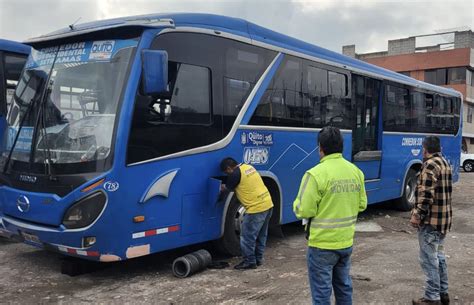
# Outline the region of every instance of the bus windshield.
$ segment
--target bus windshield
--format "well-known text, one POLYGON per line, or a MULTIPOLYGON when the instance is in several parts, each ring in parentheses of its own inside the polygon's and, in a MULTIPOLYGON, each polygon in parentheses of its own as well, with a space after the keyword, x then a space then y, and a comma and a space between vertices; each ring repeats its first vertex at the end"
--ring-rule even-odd
POLYGON ((8 125, 4 139, 2 155, 3 163, 14 162, 33 164, 67 164, 72 165, 103 161, 110 155, 114 126, 120 97, 132 53, 137 44, 137 40, 109 40, 105 41, 87 41, 55 46, 37 50, 33 49, 17 87, 7 119, 8 125))

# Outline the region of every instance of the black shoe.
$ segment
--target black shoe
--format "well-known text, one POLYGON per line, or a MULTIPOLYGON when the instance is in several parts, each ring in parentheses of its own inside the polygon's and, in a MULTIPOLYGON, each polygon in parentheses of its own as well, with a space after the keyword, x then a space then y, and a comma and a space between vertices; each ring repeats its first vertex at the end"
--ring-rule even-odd
POLYGON ((264 264, 263 263, 262 261, 257 261, 256 264, 256 266, 260 266, 264 264))
POLYGON ((430 300, 423 298, 421 298, 417 300, 413 300, 412 303, 414 305, 440 305, 442 304, 440 300, 430 300))
POLYGON ((256 269, 257 267, 257 265, 255 264, 249 264, 243 261, 242 262, 234 266, 234 269, 239 270, 256 269))
POLYGON ((449 305, 450 303, 449 294, 447 293, 442 293, 440 294, 441 302, 444 305, 449 305))

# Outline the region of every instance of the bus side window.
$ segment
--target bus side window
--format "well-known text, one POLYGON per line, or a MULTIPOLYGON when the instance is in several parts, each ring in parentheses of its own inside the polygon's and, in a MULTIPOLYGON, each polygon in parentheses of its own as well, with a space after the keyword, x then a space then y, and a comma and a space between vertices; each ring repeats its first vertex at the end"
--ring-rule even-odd
POLYGON ((304 127, 315 128, 320 128, 324 126, 325 118, 325 108, 324 111, 322 106, 326 104, 328 92, 328 72, 327 70, 311 66, 307 66, 307 92, 304 96, 303 107, 305 115, 304 120, 304 127))
POLYGON ((353 125, 353 118, 354 116, 352 112, 353 107, 351 98, 347 97, 348 91, 348 77, 344 74, 332 71, 328 71, 328 96, 326 106, 326 116, 325 125, 330 125, 345 129, 352 129, 353 125))
POLYGON ((390 85, 386 85, 385 96, 383 111, 383 124, 384 130, 389 131, 410 131, 410 125, 411 111, 409 94, 408 89, 403 88, 390 85))
POLYGON ((158 36, 152 43, 152 49, 167 51, 169 72, 168 78, 170 91, 161 96, 145 96, 138 90, 136 98, 128 147, 127 162, 132 163, 152 159, 214 143, 225 137, 230 131, 249 94, 275 56, 276 52, 224 38, 198 33, 167 33, 158 36))
POLYGON ((250 125, 280 126, 291 127, 303 127, 303 123, 302 102, 303 98, 302 83, 302 60, 291 56, 287 56, 266 91, 250 120, 250 125))
POLYGON ((429 132, 430 128, 427 124, 427 109, 425 105, 425 94, 421 92, 416 91, 412 91, 411 96, 411 112, 412 114, 411 119, 411 123, 410 121, 412 127, 415 132, 429 132))
POLYGON ((6 85, 6 103, 7 101, 6 109, 2 109, 2 113, 6 113, 10 108, 11 104, 11 100, 14 94, 16 86, 20 77, 22 70, 27 58, 26 55, 16 55, 8 53, 4 53, 4 65, 6 85))

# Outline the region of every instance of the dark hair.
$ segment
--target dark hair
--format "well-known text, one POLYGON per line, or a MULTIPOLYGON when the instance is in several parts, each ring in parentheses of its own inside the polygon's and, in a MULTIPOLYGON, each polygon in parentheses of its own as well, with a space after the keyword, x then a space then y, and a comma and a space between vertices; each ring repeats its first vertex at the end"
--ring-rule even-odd
POLYGON ((343 149, 343 139, 340 131, 338 128, 330 126, 325 126, 320 132, 318 136, 318 143, 321 149, 325 155, 336 153, 342 153, 343 149))
POLYGON ((435 136, 429 136, 425 137, 422 144, 426 151, 430 154, 441 152, 441 148, 440 141, 439 137, 435 136))
POLYGON ((233 168, 234 167, 238 165, 237 161, 230 157, 226 157, 228 158, 225 158, 221 161, 220 166, 221 171, 224 171, 229 167, 233 168))

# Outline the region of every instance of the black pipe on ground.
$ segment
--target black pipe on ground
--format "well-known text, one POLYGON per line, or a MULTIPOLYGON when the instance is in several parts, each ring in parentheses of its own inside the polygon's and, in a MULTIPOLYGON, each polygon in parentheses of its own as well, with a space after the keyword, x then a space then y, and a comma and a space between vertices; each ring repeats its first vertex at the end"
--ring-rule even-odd
POLYGON ((197 251, 196 251, 178 258, 174 260, 172 267, 173 274, 177 277, 181 278, 185 278, 197 272, 205 269, 211 264, 212 260, 212 255, 206 250, 202 249, 197 251))

